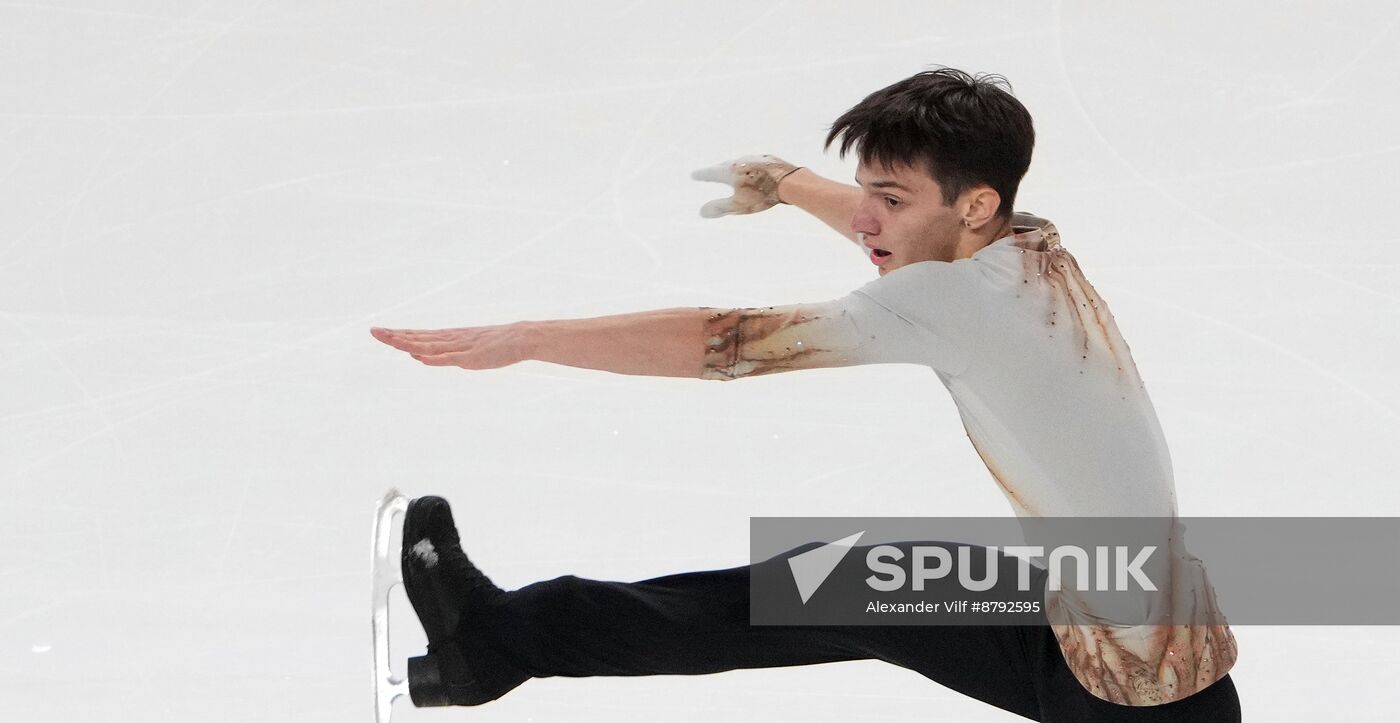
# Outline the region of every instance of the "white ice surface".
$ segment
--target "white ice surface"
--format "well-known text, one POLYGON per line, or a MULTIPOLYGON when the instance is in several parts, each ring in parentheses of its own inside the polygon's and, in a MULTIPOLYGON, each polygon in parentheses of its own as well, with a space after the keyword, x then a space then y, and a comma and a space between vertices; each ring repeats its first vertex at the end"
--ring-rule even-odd
MULTIPOLYGON (((508 587, 567 573, 620 580, 744 563, 749 515, 1004 514, 1007 510, 932 373, 908 366, 821 370, 724 383, 632 377, 533 363, 487 372, 425 367, 369 337, 370 325, 426 328, 605 314, 659 307, 764 305, 834 298, 876 274, 850 244, 793 209, 706 221, 696 211, 721 188, 688 180, 689 171, 741 154, 771 152, 845 180, 855 165, 819 148, 829 122, 869 92, 935 63, 1006 74, 1037 120, 1038 147, 1017 206, 1052 219, 1116 314, 1156 403, 1174 455, 1183 515, 1400 515, 1400 256, 1386 223, 1400 188, 1400 12, 1392 2, 1280 3, 231 2, 0 2, 0 666, 0 718, 16 721, 370 721, 368 539, 373 504, 389 486, 452 498, 469 548, 489 574, 508 587)), ((534 681, 487 708, 449 713, 400 708, 398 721, 1016 720, 893 666, 868 662, 697 677, 534 681)), ((1250 721, 1379 720, 1394 711, 1400 629, 1241 627, 1236 680, 1250 721)))

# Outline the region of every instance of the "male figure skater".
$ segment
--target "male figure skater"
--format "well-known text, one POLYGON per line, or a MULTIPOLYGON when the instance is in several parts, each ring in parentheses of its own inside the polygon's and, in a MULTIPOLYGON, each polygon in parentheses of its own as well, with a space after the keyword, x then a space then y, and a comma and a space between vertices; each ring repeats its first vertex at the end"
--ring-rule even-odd
MULTIPOLYGON (((1153 408, 1106 304, 1086 280, 1050 222, 1012 209, 1019 182, 1029 167, 1034 140, 1031 117, 997 78, 944 69, 922 72, 871 94, 835 121, 825 143, 859 151, 855 187, 831 181, 771 156, 752 156, 696 173, 697 179, 729 182, 735 195, 704 205, 702 216, 755 213, 784 202, 805 209, 868 251, 879 277, 842 298, 816 303, 743 309, 675 308, 620 315, 432 331, 372 329, 374 337, 430 365, 489 370, 529 359, 620 373, 725 380, 802 369, 884 363, 929 365, 953 397, 971 440, 1016 513, 1023 517, 1176 517, 1171 461, 1153 408)), ((1198 624, 1181 610, 1214 609, 1213 595, 1197 560, 1181 553, 1171 559, 1172 625, 1118 625, 1071 606, 1039 626, 749 626, 749 567, 674 575, 636 583, 601 582, 567 576, 506 592, 493 584, 464 554, 446 501, 429 496, 412 501, 405 517, 402 565, 407 593, 429 638, 428 654, 410 661, 410 691, 416 705, 474 705, 494 700, 532 677, 701 673, 872 658, 907 667, 960 692, 1037 721, 1238 721, 1240 704, 1228 672, 1236 657, 1235 640, 1225 624, 1198 624)))

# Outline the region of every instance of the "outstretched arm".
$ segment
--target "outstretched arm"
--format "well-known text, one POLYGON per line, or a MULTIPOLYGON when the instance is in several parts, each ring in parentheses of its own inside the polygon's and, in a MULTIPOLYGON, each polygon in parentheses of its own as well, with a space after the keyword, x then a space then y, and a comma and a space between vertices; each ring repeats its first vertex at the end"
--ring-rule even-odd
POLYGON ((705 320, 715 311, 702 308, 674 308, 592 318, 518 322, 502 325, 434 330, 402 330, 371 328, 374 338, 411 355, 417 360, 431 366, 454 366, 472 370, 493 369, 529 359, 624 374, 699 378, 703 368, 705 320))
POLYGON ((728 309, 704 307, 675 308, 593 318, 518 322, 504 325, 436 330, 370 330, 377 340, 409 353, 423 364, 471 369, 494 369, 529 359, 623 374, 727 380, 793 370, 892 362, 920 362, 920 352, 909 344, 918 334, 908 322, 882 311, 872 300, 855 293, 827 302, 768 307, 728 309))

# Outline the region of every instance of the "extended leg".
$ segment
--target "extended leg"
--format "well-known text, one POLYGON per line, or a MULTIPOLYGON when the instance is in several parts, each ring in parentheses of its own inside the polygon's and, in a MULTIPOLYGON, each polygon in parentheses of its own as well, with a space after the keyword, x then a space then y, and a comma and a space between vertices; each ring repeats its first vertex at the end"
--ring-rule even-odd
POLYGON ((429 653, 410 662, 409 689, 416 705, 475 705, 498 698, 532 677, 609 675, 704 674, 737 669, 803 665, 861 659, 879 659, 909 668, 962 693, 1028 717, 1036 717, 1034 690, 1018 628, 986 626, 753 626, 749 624, 750 578, 759 565, 787 566, 787 559, 821 544, 815 542, 754 566, 671 575, 634 583, 595 581, 569 575, 506 592, 491 583, 463 553, 445 500, 421 497, 409 505, 401 554, 405 588, 429 638, 429 653))
MULTIPOLYGON (((862 659, 878 659, 905 667, 964 694, 1033 719, 1038 718, 1036 691, 1025 655, 1024 628, 1001 626, 757 626, 749 625, 749 584, 754 565, 721 570, 676 574, 634 583, 598 581, 566 576, 534 584, 496 597, 472 626, 490 651, 530 677, 631 676, 665 674, 704 674, 738 669, 804 665, 862 659)), ((787 566, 787 558, 809 550, 816 542, 758 564, 787 566)), ((863 559, 864 548, 855 548, 852 558, 863 559)))
POLYGON ((804 665, 870 657, 856 645, 860 636, 842 628, 754 627, 749 625, 749 567, 679 574, 633 583, 605 582, 567 576, 533 584, 502 596, 485 622, 489 629, 483 631, 492 644, 536 677, 611 675, 702 674, 745 668, 804 665))

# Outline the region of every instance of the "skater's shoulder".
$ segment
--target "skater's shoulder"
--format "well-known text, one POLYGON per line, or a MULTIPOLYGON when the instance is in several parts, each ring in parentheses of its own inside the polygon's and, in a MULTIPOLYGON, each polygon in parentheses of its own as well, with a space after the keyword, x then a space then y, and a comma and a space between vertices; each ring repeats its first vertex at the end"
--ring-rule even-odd
POLYGON ((1063 252, 1060 233, 1055 224, 1048 220, 1028 212, 1017 212, 1012 215, 1010 224, 1011 232, 995 240, 971 256, 975 260, 986 260, 1008 252, 1018 255, 1030 253, 1035 254, 1063 252))

